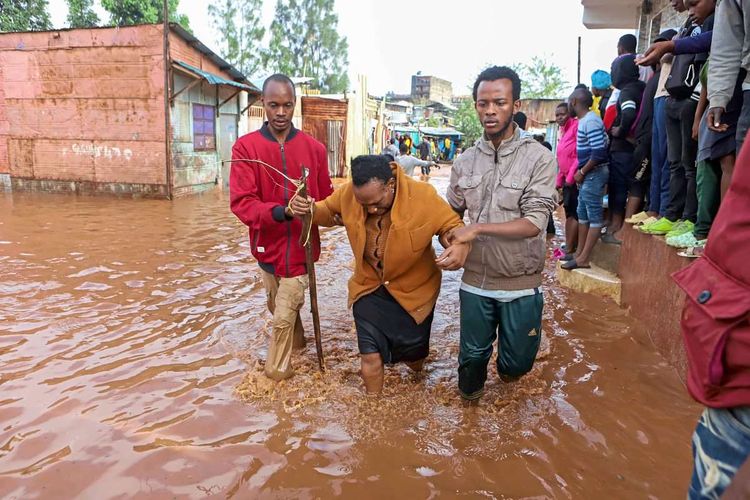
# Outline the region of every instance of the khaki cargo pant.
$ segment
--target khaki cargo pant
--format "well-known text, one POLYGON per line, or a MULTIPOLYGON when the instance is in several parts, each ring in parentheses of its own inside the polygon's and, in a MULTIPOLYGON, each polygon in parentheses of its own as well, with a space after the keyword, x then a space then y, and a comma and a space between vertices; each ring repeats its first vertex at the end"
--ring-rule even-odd
POLYGON ((307 275, 290 278, 281 278, 261 270, 261 275, 266 292, 268 309, 273 314, 272 329, 272 335, 265 367, 265 373, 269 378, 279 381, 290 377, 294 374, 291 363, 292 348, 301 348, 305 346, 304 330, 300 318, 299 312, 304 303, 305 292, 309 284, 307 275))

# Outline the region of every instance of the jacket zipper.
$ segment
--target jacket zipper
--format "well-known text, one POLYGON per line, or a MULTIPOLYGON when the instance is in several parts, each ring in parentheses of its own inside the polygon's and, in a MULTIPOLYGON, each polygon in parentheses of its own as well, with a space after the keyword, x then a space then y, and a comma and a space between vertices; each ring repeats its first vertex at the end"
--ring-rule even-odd
MULTIPOLYGON (((492 178, 492 182, 490 186, 490 194, 489 198, 490 206, 493 201, 493 194, 495 190, 495 185, 497 181, 498 159, 498 149, 494 147, 494 166, 492 178)), ((483 272, 482 283, 481 288, 484 288, 486 281, 487 269, 487 265, 485 261, 485 248, 486 247, 482 246, 481 251, 481 259, 483 272)), ((489 222, 489 214, 491 213, 491 205, 487 212, 488 214, 488 224, 489 222)))
MULTIPOLYGON (((280 143, 280 148, 282 160, 283 170, 285 176, 284 183, 284 197, 285 205, 288 205, 289 201, 288 192, 288 179, 287 181, 288 173, 287 165, 285 153, 284 143, 280 143)), ((289 260, 291 245, 291 221, 286 221, 285 223, 287 227, 287 241, 285 259, 285 274, 288 279, 290 273, 289 264, 289 260)))

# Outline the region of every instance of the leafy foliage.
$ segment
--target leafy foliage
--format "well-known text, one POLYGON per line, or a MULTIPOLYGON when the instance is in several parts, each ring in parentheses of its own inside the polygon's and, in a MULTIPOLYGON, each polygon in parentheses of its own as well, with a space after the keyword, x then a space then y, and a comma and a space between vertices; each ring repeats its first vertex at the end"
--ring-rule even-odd
POLYGON ((475 141, 479 139, 483 133, 483 129, 480 122, 472 99, 466 99, 461 102, 455 115, 455 128, 464 134, 463 142, 462 144, 466 147, 473 145, 475 141))
POLYGON ((40 31, 52 29, 50 17, 47 8, 48 4, 47 0, 0 0, 0 32, 40 31))
POLYGON ((270 28, 271 36, 269 46, 264 55, 264 62, 267 70, 284 73, 289 75, 311 77, 314 85, 323 92, 341 92, 347 89, 348 85, 347 69, 348 65, 348 43, 346 37, 341 37, 337 31, 338 16, 334 11, 334 0, 277 0, 274 19, 270 28))
MULTIPOLYGON (((163 4, 162 0, 101 0, 102 6, 111 14, 111 24, 119 26, 123 26, 139 24, 163 22, 163 4)), ((189 19, 186 15, 178 14, 177 9, 179 4, 179 0, 168 0, 168 11, 170 21, 177 22, 185 29, 190 30, 189 19)))
POLYGON ((561 98, 569 84, 562 77, 562 70, 559 66, 540 57, 534 56, 529 63, 522 63, 514 64, 512 67, 520 76, 522 83, 522 92, 521 97, 526 99, 543 98, 561 98))
POLYGON ((208 10, 212 27, 221 35, 219 39, 220 51, 225 59, 246 75, 252 75, 260 69, 262 64, 262 49, 261 45, 265 30, 261 24, 260 14, 263 0, 220 0, 208 6, 208 10))
POLYGON ((93 0, 67 0, 69 10, 67 19, 68 23, 71 28, 86 28, 98 26, 100 21, 98 16, 93 9, 93 0))

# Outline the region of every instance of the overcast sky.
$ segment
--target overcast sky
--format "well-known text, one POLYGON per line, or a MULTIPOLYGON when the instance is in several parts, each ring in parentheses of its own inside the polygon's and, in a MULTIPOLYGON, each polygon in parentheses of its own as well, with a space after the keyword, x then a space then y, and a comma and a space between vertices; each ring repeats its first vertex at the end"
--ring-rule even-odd
MULTIPOLYGON (((339 33, 349 38, 349 79, 355 82, 357 73, 367 75, 370 94, 381 95, 390 90, 400 93, 410 93, 410 76, 418 71, 452 81, 455 95, 470 93, 467 89, 481 69, 490 64, 502 65, 528 61, 534 55, 545 57, 559 65, 571 89, 575 85, 577 64, 577 37, 582 35, 582 80, 590 84, 590 73, 599 68, 607 70, 616 55, 616 41, 626 30, 586 30, 581 22, 583 9, 579 0, 465 0, 461 1, 431 0, 336 0, 336 9, 339 16, 339 33)), ((207 2, 182 0, 179 11, 188 15, 194 34, 217 53, 217 33, 208 25, 207 2)), ((66 27, 67 3, 63 0, 49 0, 54 27, 66 27)), ((265 0, 262 14, 266 27, 272 20, 275 0, 265 0)), ((253 80, 264 75, 247 75, 253 80)), ((99 17, 107 18, 102 10, 99 17)))

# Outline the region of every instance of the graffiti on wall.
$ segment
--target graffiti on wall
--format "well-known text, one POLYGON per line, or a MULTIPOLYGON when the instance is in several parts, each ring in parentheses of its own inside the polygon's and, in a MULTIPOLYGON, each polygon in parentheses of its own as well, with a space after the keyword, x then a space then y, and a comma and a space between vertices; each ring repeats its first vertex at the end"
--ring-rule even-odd
POLYGON ((133 155, 132 150, 126 148, 122 149, 117 147, 111 147, 107 145, 97 145, 93 143, 87 143, 83 144, 73 143, 71 148, 63 148, 63 156, 65 156, 69 153, 79 156, 87 156, 93 158, 99 158, 114 159, 123 158, 128 161, 130 161, 133 155))

